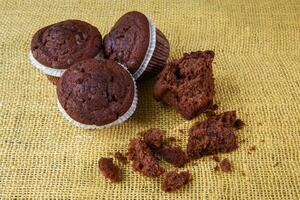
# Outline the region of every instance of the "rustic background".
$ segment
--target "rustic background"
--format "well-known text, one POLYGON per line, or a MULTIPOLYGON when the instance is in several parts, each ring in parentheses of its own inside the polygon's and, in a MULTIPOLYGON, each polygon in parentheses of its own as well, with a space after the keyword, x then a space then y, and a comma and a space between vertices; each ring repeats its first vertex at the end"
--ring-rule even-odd
POLYGON ((300 199, 300 113, 300 0, 294 0, 252 0, 248 1, 238 0, 187 0, 157 1, 153 0, 137 1, 129 0, 61 1, 57 0, 45 1, 38 0, 20 1, 0 0, 0 169, 0 199, 26 198, 35 199, 300 199), (219 111, 237 110, 238 115, 247 123, 246 127, 238 133, 241 148, 229 154, 221 154, 222 158, 227 157, 233 162, 234 171, 229 174, 212 172, 216 163, 207 157, 186 165, 195 178, 188 186, 175 193, 162 193, 160 189, 160 179, 150 179, 133 172, 129 165, 123 168, 123 181, 119 184, 110 184, 100 177, 96 163, 99 156, 106 156, 118 150, 125 152, 129 139, 135 137, 138 132, 153 127, 162 128, 169 134, 181 139, 178 144, 185 146, 189 127, 195 122, 204 119, 203 115, 191 121, 186 121, 173 111, 154 101, 151 92, 153 80, 139 83, 139 102, 137 111, 130 120, 123 124, 106 130, 84 130, 73 126, 63 119, 56 106, 56 96, 55 89, 40 72, 31 65, 27 57, 30 47, 31 36, 41 27, 70 18, 85 20, 99 28, 100 32, 105 35, 121 15, 130 10, 138 10, 152 17, 156 24, 169 40, 171 47, 171 59, 180 57, 183 52, 211 49, 216 52, 214 71, 216 87, 216 102, 219 106, 219 111), (257 150, 249 153, 249 147, 256 144, 257 150), (178 129, 183 129, 185 133, 180 133, 178 129))

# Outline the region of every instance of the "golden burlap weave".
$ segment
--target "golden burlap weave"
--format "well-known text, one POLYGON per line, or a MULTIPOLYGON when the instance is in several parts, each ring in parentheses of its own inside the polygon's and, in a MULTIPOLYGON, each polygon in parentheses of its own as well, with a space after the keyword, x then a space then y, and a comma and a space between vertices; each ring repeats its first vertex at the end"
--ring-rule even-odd
POLYGON ((118 1, 108 0, 82 1, 36 0, 22 1, 0 0, 0 174, 0 199, 167 199, 300 199, 300 41, 300 0, 253 0, 249 1, 237 0, 195 0, 183 1, 179 0, 161 1, 148 0, 142 1, 118 1), (185 168, 190 170, 194 179, 189 185, 175 193, 162 193, 160 187, 161 180, 147 178, 133 172, 129 164, 123 168, 123 181, 118 184, 112 184, 105 181, 99 174, 97 166, 97 158, 119 150, 125 153, 129 139, 135 137, 138 132, 153 127, 161 128, 181 140, 177 143, 186 146, 188 129, 195 121, 204 119, 203 115, 191 121, 186 121, 173 111, 154 101, 151 92, 153 81, 139 83, 139 102, 137 111, 130 120, 121 125, 104 130, 82 130, 68 123, 59 112, 56 106, 56 94, 55 89, 40 72, 31 65, 27 57, 30 47, 31 38, 35 31, 46 25, 71 18, 84 20, 98 27, 102 35, 106 34, 118 18, 124 13, 132 10, 138 10, 150 16, 170 41, 171 49, 171 59, 176 58, 189 51, 211 49, 216 52, 214 71, 216 87, 216 102, 219 106, 219 111, 237 110, 238 114, 248 125, 238 133, 241 148, 229 154, 222 154, 221 158, 228 157, 234 165, 234 171, 229 174, 212 172, 216 163, 208 157, 188 164, 185 168), (255 144, 257 149, 249 154, 249 147, 255 144), (185 133, 180 133, 179 129, 183 129, 185 133))

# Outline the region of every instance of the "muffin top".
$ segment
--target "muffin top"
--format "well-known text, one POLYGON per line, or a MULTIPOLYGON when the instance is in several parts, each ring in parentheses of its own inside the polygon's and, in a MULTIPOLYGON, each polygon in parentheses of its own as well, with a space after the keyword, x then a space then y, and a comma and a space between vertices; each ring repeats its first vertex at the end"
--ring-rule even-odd
POLYGON ((112 59, 122 64, 127 67, 132 74, 137 71, 137 70, 142 63, 149 45, 150 33, 149 27, 149 23, 147 18, 144 14, 134 11, 128 13, 124 15, 119 19, 111 30, 104 38, 104 53, 107 58, 112 59))
POLYGON ((67 20, 43 28, 34 34, 31 44, 31 50, 34 58, 39 62, 44 65, 48 67, 59 69, 65 69, 76 62, 86 59, 95 57, 99 51, 100 45, 101 47, 102 37, 97 28, 85 22, 78 20, 67 20))
POLYGON ((183 57, 168 64, 158 76, 158 79, 154 86, 154 96, 157 100, 162 101, 168 105, 176 109, 181 115, 187 119, 191 119, 196 116, 200 112, 205 111, 212 104, 214 95, 214 82, 212 70, 212 63, 214 56, 214 51, 199 51, 197 52, 193 52, 189 54, 185 53, 183 57))
POLYGON ((76 121, 88 125, 95 125, 100 126, 111 123, 116 120, 125 113, 130 107, 133 101, 135 91, 133 79, 129 72, 116 62, 111 60, 101 61, 101 62, 94 59, 89 59, 77 63, 71 66, 63 75, 58 82, 57 93, 59 102, 69 116, 76 121))

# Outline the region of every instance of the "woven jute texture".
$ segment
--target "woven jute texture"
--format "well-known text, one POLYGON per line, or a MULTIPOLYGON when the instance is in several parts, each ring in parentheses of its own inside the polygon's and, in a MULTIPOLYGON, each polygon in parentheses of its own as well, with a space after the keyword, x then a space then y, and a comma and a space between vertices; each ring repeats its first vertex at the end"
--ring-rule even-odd
MULTIPOLYGON (((166 199, 300 199, 300 31, 300 0, 252 0, 248 1, 238 0, 185 0, 156 1, 152 0, 139 1, 127 0, 64 1, 54 0, 48 1, 36 0, 22 1, 0 0, 0 170, 0 199, 166 199), (153 179, 144 177, 133 171, 130 165, 123 166, 123 181, 118 184, 109 183, 100 175, 97 166, 98 157, 107 156, 116 151, 126 152, 128 141, 140 132, 152 127, 161 128, 167 131, 167 135, 181 139, 176 143, 185 147, 187 142, 188 129, 197 121, 205 119, 204 114, 191 121, 185 120, 172 110, 155 101, 152 97, 153 80, 138 83, 139 101, 136 113, 124 124, 104 130, 83 130, 68 123, 59 112, 56 105, 56 88, 36 69, 30 63, 27 56, 30 49, 31 36, 41 27, 67 19, 81 19, 98 27, 102 35, 106 34, 121 15, 130 10, 137 10, 149 15, 170 41, 171 51, 170 60, 180 57, 183 52, 211 49, 215 51, 216 55, 213 67, 216 86, 216 102, 219 106, 219 111, 237 110, 238 116, 246 122, 247 126, 237 133, 241 145, 236 151, 219 156, 229 158, 235 167, 232 173, 215 173, 213 169, 217 163, 208 157, 189 163, 184 169, 189 169, 194 179, 189 185, 174 193, 163 193, 160 188, 161 178, 153 179), (249 148, 256 144, 256 151, 249 152, 249 148)), ((163 163, 169 169, 173 168, 163 163)))

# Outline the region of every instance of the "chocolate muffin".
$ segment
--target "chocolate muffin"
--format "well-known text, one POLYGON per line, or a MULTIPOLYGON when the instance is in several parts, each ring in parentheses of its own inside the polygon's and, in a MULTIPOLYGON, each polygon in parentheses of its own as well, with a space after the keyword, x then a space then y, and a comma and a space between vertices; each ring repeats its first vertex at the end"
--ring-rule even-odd
POLYGON ((132 11, 124 15, 119 19, 111 30, 104 38, 104 53, 105 57, 112 59, 124 65, 132 73, 134 78, 137 79, 143 74, 150 76, 152 74, 158 73, 165 65, 169 55, 169 42, 160 30, 158 30, 152 20, 148 17, 141 13, 136 11, 132 11))
POLYGON ((154 98, 159 101, 161 101, 172 107, 184 117, 187 119, 192 119, 200 113, 203 112, 211 106, 213 102, 214 92, 214 82, 212 68, 212 63, 214 56, 214 51, 197 51, 189 54, 185 53, 183 57, 168 64, 158 76, 157 80, 154 86, 154 98))
POLYGON ((132 115, 136 108, 137 100, 136 88, 134 79, 128 71, 116 62, 111 60, 99 61, 95 59, 89 59, 77 63, 71 66, 63 75, 60 79, 57 86, 58 104, 60 110, 69 121, 82 128, 99 128, 108 127, 112 125, 118 124, 128 119, 132 115))
POLYGON ((102 37, 100 33, 97 28, 83 21, 77 20, 66 20, 43 28, 36 32, 33 37, 31 43, 31 50, 29 57, 33 65, 39 69, 45 74, 50 77, 49 80, 53 82, 57 82, 58 78, 65 72, 65 70, 75 63, 83 60, 96 57, 99 52, 100 47, 102 42, 102 37))

